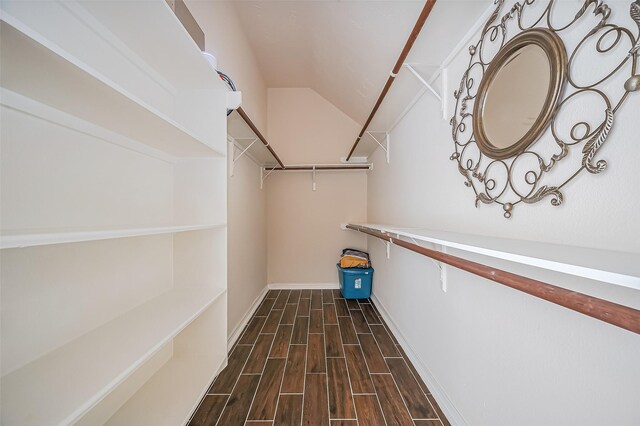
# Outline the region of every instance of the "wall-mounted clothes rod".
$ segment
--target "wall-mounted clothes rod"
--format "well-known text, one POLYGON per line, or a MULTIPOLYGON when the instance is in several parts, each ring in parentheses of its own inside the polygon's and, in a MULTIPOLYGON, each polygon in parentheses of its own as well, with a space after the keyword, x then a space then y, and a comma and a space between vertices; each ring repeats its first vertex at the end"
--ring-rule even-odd
POLYGON ((312 190, 315 191, 317 187, 316 182, 316 173, 326 171, 368 171, 373 169, 373 165, 368 163, 365 164, 353 164, 349 165, 345 164, 334 164, 288 165, 284 167, 275 166, 267 167, 261 167, 260 179, 261 189, 263 188, 264 182, 270 174, 276 171, 303 172, 312 172, 312 190))
POLYGON ((283 168, 285 167, 283 163, 267 141, 241 107, 238 107, 237 110, 238 113, 243 119, 259 139, 269 151, 275 159, 279 166, 283 168))
POLYGON ((417 245, 392 236, 386 233, 373 229, 357 225, 349 224, 346 228, 367 234, 441 262, 539 298, 635 333, 640 335, 640 310, 601 299, 512 273, 417 245))
POLYGON ((276 167, 273 171, 321 171, 354 170, 372 170, 372 164, 345 165, 339 164, 341 165, 335 164, 337 165, 288 165, 284 167, 276 167))
POLYGON ((346 159, 348 161, 351 157, 365 132, 387 94, 411 49, 434 6, 437 0, 427 0, 402 51, 395 64, 385 85, 363 127, 355 141, 346 159))

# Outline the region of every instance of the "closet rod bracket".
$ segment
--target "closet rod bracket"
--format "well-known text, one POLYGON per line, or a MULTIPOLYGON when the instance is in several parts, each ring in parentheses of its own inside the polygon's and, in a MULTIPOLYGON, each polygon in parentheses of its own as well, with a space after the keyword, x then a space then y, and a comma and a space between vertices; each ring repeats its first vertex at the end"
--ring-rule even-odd
POLYGON ((389 165, 390 161, 390 136, 389 132, 384 132, 385 134, 385 139, 384 144, 373 135, 373 133, 384 133, 382 132, 373 132, 367 131, 366 134, 368 134, 385 152, 386 156, 386 160, 389 165))

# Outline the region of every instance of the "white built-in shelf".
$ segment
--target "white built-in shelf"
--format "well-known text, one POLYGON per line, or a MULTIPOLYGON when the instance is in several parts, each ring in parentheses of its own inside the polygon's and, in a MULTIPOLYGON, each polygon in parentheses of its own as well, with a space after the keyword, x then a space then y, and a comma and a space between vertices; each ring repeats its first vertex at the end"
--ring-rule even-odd
POLYGON ((406 238, 460 250, 576 276, 640 290, 640 254, 562 245, 459 233, 416 228, 407 228, 376 224, 355 224, 406 238))
POLYGON ((3 419, 9 424, 16 425, 71 424, 78 420, 117 387, 162 348, 170 342, 215 301, 226 293, 226 289, 202 288, 178 289, 174 288, 51 352, 2 377, 3 397, 3 419))
POLYGON ((101 240, 146 236, 204 230, 225 227, 227 224, 208 224, 203 225, 165 226, 160 227, 138 228, 100 229, 72 230, 52 232, 39 230, 24 232, 20 231, 4 232, 0 236, 0 249, 23 248, 38 246, 69 243, 74 243, 101 240))
POLYGON ((1 56, 2 66, 1 87, 65 113, 72 115, 176 157, 206 157, 225 156, 216 150, 212 142, 198 138, 189 130, 161 112, 155 109, 50 41, 3 13, 1 29, 2 47, 1 56))
POLYGON ((176 354, 133 396, 105 425, 178 425, 185 424, 191 414, 197 407, 206 390, 215 377, 220 365, 215 365, 216 357, 211 355, 176 354), (165 402, 159 408, 158 404, 159 401, 165 402))

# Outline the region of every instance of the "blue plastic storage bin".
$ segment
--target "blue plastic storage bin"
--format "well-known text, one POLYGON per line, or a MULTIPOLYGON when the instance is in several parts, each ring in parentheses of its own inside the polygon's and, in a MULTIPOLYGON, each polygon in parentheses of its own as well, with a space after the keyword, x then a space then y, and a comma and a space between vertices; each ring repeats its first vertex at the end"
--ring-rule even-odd
POLYGON ((371 294, 372 280, 374 269, 372 268, 347 268, 349 269, 341 268, 338 263, 337 266, 341 293, 345 299, 365 299, 369 298, 371 294))

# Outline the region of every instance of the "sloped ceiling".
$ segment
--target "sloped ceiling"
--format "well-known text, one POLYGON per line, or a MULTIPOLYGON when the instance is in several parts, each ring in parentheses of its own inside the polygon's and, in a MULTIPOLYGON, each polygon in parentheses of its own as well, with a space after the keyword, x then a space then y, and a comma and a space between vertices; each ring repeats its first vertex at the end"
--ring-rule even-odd
MULTIPOLYGON (((268 87, 274 88, 291 87, 310 87, 332 103, 358 123, 364 123, 410 33, 425 1, 403 1, 233 1, 241 24, 259 64, 262 75, 268 87)), ((491 2, 487 0, 465 1, 440 0, 436 5, 416 45, 420 52, 412 52, 411 59, 438 65, 491 2), (458 31, 448 31, 455 25, 458 31)))

